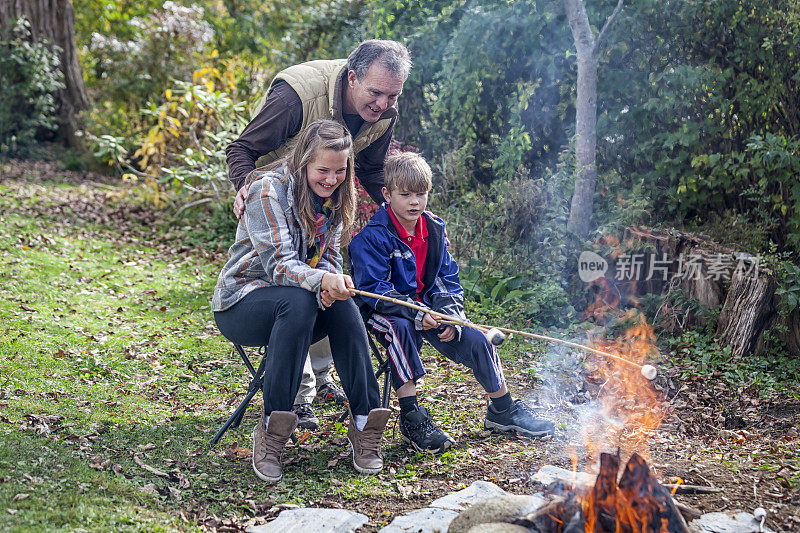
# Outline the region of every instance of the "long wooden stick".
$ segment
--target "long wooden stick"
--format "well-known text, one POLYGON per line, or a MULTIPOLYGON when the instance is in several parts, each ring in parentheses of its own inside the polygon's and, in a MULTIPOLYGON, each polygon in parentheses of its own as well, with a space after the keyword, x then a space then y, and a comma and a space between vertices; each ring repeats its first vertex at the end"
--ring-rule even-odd
POLYGON ((613 354, 599 350, 577 343, 553 337, 507 328, 474 323, 463 320, 457 317, 447 315, 436 312, 426 307, 421 306, 402 300, 390 297, 356 289, 350 289, 351 292, 366 297, 383 300, 436 316, 441 317, 443 323, 468 327, 486 331, 490 329, 496 329, 507 334, 516 334, 524 337, 558 343, 606 357, 634 366, 641 369, 642 365, 613 354))

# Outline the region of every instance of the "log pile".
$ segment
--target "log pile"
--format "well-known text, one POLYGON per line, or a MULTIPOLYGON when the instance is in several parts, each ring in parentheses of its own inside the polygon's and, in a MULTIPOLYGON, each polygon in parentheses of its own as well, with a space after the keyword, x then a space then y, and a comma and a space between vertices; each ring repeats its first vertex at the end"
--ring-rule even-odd
POLYGON ((715 335, 722 346, 729 346, 733 355, 759 354, 768 348, 770 336, 785 343, 790 354, 800 357, 800 314, 796 310, 788 316, 781 315, 778 310, 777 282, 773 274, 760 263, 760 258, 718 244, 703 236, 636 227, 627 229, 621 242, 609 247, 612 259, 603 281, 612 285, 622 300, 634 300, 648 294, 681 294, 679 298, 667 298, 657 312, 656 320, 659 327, 676 333, 697 325, 699 321, 713 315, 713 311, 720 309, 715 335), (630 272, 632 262, 640 261, 637 272, 630 272), (623 276, 627 268, 631 275, 623 276))

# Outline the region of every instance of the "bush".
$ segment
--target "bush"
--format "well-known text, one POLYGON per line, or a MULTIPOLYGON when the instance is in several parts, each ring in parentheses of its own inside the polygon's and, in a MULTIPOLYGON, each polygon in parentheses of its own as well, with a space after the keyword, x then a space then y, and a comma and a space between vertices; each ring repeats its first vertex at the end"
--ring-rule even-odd
POLYGON ((148 120, 154 123, 147 132, 134 139, 135 151, 131 156, 125 139, 111 135, 89 136, 96 150, 95 156, 117 166, 127 180, 144 182, 145 199, 157 206, 165 205, 171 196, 185 208, 208 203, 229 205, 233 198, 233 191, 228 182, 225 149, 238 135, 246 123, 246 104, 236 101, 225 89, 232 88, 233 82, 229 68, 204 67, 194 72, 191 82, 173 80, 171 88, 165 90, 160 105, 153 104, 140 111, 143 123, 148 120))
POLYGON ((126 37, 94 32, 84 47, 82 58, 91 87, 95 87, 102 91, 102 100, 125 103, 134 112, 169 85, 171 79, 188 79, 193 71, 194 65, 206 46, 214 37, 213 29, 204 19, 204 9, 196 5, 184 6, 168 0, 160 8, 140 17, 133 17, 126 21, 126 30, 131 34, 126 37))
POLYGON ((24 17, 15 22, 8 35, 3 35, 0 41, 0 129, 0 151, 9 156, 23 156, 28 155, 30 148, 42 133, 55 130, 58 126, 54 93, 64 88, 63 75, 59 69, 58 48, 49 46, 47 42, 34 43, 31 38, 30 25, 24 17))

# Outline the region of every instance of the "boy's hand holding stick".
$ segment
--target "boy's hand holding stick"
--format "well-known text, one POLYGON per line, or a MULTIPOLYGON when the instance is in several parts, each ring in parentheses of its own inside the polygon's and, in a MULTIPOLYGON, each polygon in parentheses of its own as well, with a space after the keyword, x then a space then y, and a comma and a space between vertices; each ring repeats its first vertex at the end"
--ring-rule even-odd
POLYGON ((441 323, 469 327, 482 331, 493 345, 500 345, 506 338, 505 334, 515 334, 525 337, 558 343, 622 362, 638 368, 646 379, 653 380, 657 374, 656 368, 651 365, 640 365, 616 355, 573 342, 544 335, 506 328, 473 323, 459 318, 438 313, 428 308, 406 301, 353 288, 349 288, 351 293, 375 299, 379 299, 400 305, 429 314, 435 318, 438 318, 441 323))

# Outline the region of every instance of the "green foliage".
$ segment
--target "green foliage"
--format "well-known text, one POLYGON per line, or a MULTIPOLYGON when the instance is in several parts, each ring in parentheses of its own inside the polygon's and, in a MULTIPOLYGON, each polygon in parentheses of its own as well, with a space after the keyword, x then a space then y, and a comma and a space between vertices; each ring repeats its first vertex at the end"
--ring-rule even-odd
POLYGON ((461 267, 461 279, 467 298, 478 303, 482 309, 505 308, 505 319, 534 322, 545 325, 565 325, 575 318, 576 312, 572 304, 577 299, 568 287, 567 262, 570 247, 565 230, 570 174, 573 163, 569 151, 565 151, 561 161, 554 171, 549 171, 538 177, 520 173, 510 180, 497 179, 489 186, 479 185, 476 192, 458 179, 463 159, 454 156, 452 164, 447 158, 442 166, 443 182, 437 184, 431 196, 432 209, 447 222, 451 248, 461 267))
POLYGON ((719 346, 714 339, 712 333, 691 330, 669 341, 681 363, 679 369, 684 378, 693 377, 722 379, 732 387, 753 387, 764 397, 771 397, 777 394, 790 392, 796 386, 800 368, 800 361, 796 358, 784 354, 767 353, 761 356, 749 355, 741 357, 731 354, 730 348, 719 346))
POLYGON ((171 79, 189 79, 206 47, 214 37, 213 29, 204 19, 204 9, 198 5, 183 6, 168 0, 158 9, 153 9, 140 16, 131 16, 130 12, 118 14, 119 18, 127 18, 125 30, 119 34, 94 31, 85 42, 82 58, 91 93, 102 91, 102 100, 115 102, 129 111, 136 110, 167 87, 171 79))
POLYGON ((136 182, 143 178, 145 196, 153 203, 160 206, 168 202, 167 191, 183 204, 182 209, 212 202, 215 208, 221 205, 229 207, 231 190, 227 178, 225 147, 233 141, 246 123, 245 103, 234 101, 231 95, 219 89, 233 87, 231 70, 221 71, 215 67, 207 67, 195 71, 192 82, 173 80, 173 87, 165 90, 163 104, 152 103, 140 113, 156 123, 133 143, 138 149, 131 155, 124 139, 110 135, 90 136, 96 149, 95 156, 104 159, 125 173, 123 177, 136 182))
POLYGON ((33 42, 31 35, 29 22, 24 18, 19 18, 6 34, 0 37, 0 85, 3 89, 0 93, 0 150, 7 156, 27 156, 32 145, 42 132, 55 130, 57 126, 56 110, 54 92, 64 88, 63 75, 59 69, 58 48, 52 47, 46 42, 33 42))
POLYGON ((800 308, 800 267, 792 263, 786 261, 782 263, 782 268, 779 273, 778 280, 778 286, 775 292, 779 299, 780 312, 786 316, 800 308))
POLYGON ((657 218, 671 217, 676 221, 708 219, 709 212, 721 214, 727 212, 746 215, 752 224, 768 224, 767 238, 776 241, 781 249, 796 249, 794 203, 790 177, 797 158, 796 134, 800 133, 800 116, 794 104, 800 97, 800 87, 796 82, 798 45, 800 41, 800 9, 796 3, 776 4, 767 0, 749 0, 742 2, 694 0, 672 4, 668 10, 657 1, 638 2, 625 11, 615 27, 616 36, 625 27, 624 46, 616 46, 609 53, 607 66, 601 67, 598 102, 601 106, 600 134, 610 133, 613 144, 600 144, 601 160, 642 183, 651 191, 657 218), (623 71, 628 73, 624 87, 616 86, 623 71))
POLYGON ((235 102, 228 94, 215 89, 213 83, 192 83, 176 81, 174 88, 168 91, 168 101, 157 107, 153 106, 147 111, 159 120, 150 131, 135 155, 141 157, 139 164, 147 169, 148 176, 157 177, 163 183, 170 185, 173 191, 187 195, 194 204, 213 200, 223 204, 229 204, 231 190, 227 177, 225 147, 236 138, 246 122, 244 104, 235 102))

